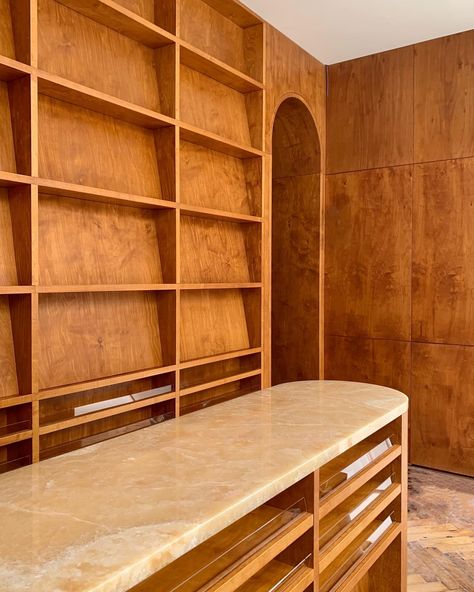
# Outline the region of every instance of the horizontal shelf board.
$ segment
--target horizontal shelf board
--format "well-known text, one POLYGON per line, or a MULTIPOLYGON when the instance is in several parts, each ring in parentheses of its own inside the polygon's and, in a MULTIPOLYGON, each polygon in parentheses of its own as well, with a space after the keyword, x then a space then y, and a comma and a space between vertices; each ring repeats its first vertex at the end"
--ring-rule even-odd
POLYGON ((175 399, 176 395, 175 392, 171 392, 146 399, 114 407, 110 407, 100 411, 90 413, 66 420, 40 426, 39 431, 40 436, 84 424, 132 411, 170 400, 175 399))
POLYGON ((32 438, 32 430, 25 430, 10 434, 4 436, 0 436, 0 447, 6 446, 18 442, 24 441, 32 438))
POLYGON ((0 409, 6 408, 33 402, 33 395, 29 394, 27 395, 21 395, 13 396, 2 398, 0 398, 0 409))
POLYGON ((353 540, 359 536, 382 511, 400 495, 401 491, 401 484, 393 484, 370 504, 349 524, 320 550, 319 561, 319 572, 322 573, 330 564, 353 540))
MULTIPOLYGON (((401 532, 402 528, 400 523, 394 522, 387 530, 371 547, 339 580, 335 585, 330 588, 330 592, 352 592, 359 582, 367 573, 374 564, 401 532)), ((324 586, 325 580, 320 577, 320 589, 325 590, 324 586)))
POLYGON ((263 84, 221 61, 217 59, 184 41, 180 41, 180 59, 182 64, 191 68, 217 81, 242 93, 263 90, 263 84))
POLYGON ((123 374, 105 378, 87 381, 41 390, 38 395, 38 399, 42 400, 93 389, 116 385, 126 382, 162 375, 176 370, 176 365, 154 368, 140 371, 123 374))
POLYGON ((263 371, 260 369, 249 371, 219 379, 209 382, 190 387, 180 390, 180 396, 182 397, 209 389, 236 382, 243 379, 261 375, 263 371))
POLYGON ((259 24, 263 22, 255 13, 243 5, 232 0, 201 0, 206 4, 239 26, 244 28, 259 24))
POLYGON ((175 125, 174 119, 93 89, 67 80, 58 76, 38 71, 38 90, 41 94, 97 112, 141 127, 153 129, 175 125))
POLYGON ((210 283, 188 284, 178 284, 179 289, 184 290, 202 290, 235 289, 258 289, 262 288, 263 283, 254 283, 249 282, 245 283, 210 283))
POLYGON ((180 370, 182 370, 199 366, 232 359, 249 355, 261 353, 263 348, 259 347, 240 350, 230 352, 207 357, 190 360, 182 362, 179 366, 180 370))
POLYGON ((182 204, 177 204, 182 214, 205 218, 209 218, 233 222, 240 223, 263 223, 263 217, 235 213, 222 210, 218 210, 204 207, 182 204))
POLYGON ((62 4, 84 15, 101 24, 152 48, 156 48, 173 43, 176 38, 171 34, 133 12, 125 8, 112 0, 57 0, 62 4))
POLYGON ((360 487, 366 483, 384 468, 396 459, 401 456, 401 445, 395 444, 385 452, 367 465, 351 478, 337 486, 337 487, 321 499, 320 504, 320 510, 319 515, 321 520, 338 505, 356 491, 360 487))
POLYGON ((189 142, 198 144, 207 148, 227 154, 234 157, 243 159, 248 158, 262 157, 264 152, 250 146, 245 146, 231 140, 183 122, 179 122, 181 139, 189 142))
POLYGON ((33 286, 20 286, 0 286, 0 295, 12 295, 31 294, 34 290, 33 286))
POLYGON ((177 203, 148 196, 142 196, 118 192, 59 181, 41 178, 37 178, 36 181, 41 191, 50 195, 56 195, 106 203, 110 203, 150 209, 176 209, 176 204, 177 203))
POLYGON ((109 284, 107 285, 73 285, 51 286, 39 286, 36 291, 40 294, 75 293, 94 292, 121 292, 144 291, 172 291, 176 289, 176 284, 109 284))
POLYGON ((29 185, 33 183, 33 178, 29 176, 4 171, 0 171, 0 187, 7 187, 21 185, 29 185))
POLYGON ((0 56, 0 81, 10 81, 31 74, 31 67, 18 61, 4 56, 0 56))

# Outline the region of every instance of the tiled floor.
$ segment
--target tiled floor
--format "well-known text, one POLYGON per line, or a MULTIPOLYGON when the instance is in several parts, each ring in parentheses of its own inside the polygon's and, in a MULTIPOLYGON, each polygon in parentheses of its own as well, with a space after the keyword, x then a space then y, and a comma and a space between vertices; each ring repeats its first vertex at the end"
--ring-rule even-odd
POLYGON ((408 530, 409 552, 409 571, 408 588, 409 592, 474 592, 474 479, 416 467, 410 467, 409 484, 409 519, 408 530))

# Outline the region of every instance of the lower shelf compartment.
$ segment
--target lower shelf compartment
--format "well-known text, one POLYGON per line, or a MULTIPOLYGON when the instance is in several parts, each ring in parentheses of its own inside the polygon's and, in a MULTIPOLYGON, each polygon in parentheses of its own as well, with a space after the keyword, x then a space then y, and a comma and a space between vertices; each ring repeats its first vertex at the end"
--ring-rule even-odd
POLYGON ((180 414, 183 415, 233 399, 257 391, 261 388, 261 377, 259 373, 258 375, 239 380, 203 390, 190 394, 182 396, 180 404, 180 414))
POLYGON ((40 435, 40 460, 46 459, 79 449, 141 429, 154 425, 175 417, 175 400, 168 400, 162 402, 99 419, 93 419, 89 422, 61 429, 61 424, 57 425, 58 430, 40 435))
POLYGON ((242 586, 238 588, 238 592, 304 592, 309 585, 314 581, 314 570, 307 565, 309 561, 310 557, 307 558, 295 566, 276 560, 272 561, 263 569, 242 586))
MULTIPOLYGON (((285 510, 268 505, 263 505, 250 513, 135 587, 130 592, 215 592, 229 592, 254 589, 243 586, 252 578, 257 575, 264 566, 268 566, 279 554, 311 528, 313 524, 313 515, 306 512, 306 502, 302 499, 285 510)), ((295 567, 282 565, 287 569, 287 573, 295 567)), ((280 588, 284 590, 300 590, 300 588, 280 588)))
POLYGON ((0 448, 0 474, 31 464, 32 460, 32 446, 31 439, 23 441, 17 442, 4 446, 0 448))
POLYGON ((362 578, 366 571, 377 559, 400 532, 401 525, 393 520, 392 514, 375 520, 349 545, 331 563, 320 575, 320 592, 348 592, 362 578))

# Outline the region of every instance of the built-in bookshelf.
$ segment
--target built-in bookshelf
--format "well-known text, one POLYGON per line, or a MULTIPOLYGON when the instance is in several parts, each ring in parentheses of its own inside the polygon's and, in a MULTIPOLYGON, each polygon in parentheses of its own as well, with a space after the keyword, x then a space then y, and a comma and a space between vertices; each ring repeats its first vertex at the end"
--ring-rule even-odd
POLYGON ((0 0, 0 331, 0 472, 79 448, 256 390, 262 385, 262 271, 264 87, 264 23, 234 0, 15 0, 0 0))

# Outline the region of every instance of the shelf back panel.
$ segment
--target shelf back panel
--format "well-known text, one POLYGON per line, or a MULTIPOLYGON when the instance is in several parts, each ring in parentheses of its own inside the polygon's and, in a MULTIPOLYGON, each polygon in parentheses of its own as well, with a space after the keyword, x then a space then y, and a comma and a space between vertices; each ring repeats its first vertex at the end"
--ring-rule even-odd
POLYGON ((181 295, 181 325, 180 329, 181 341, 181 357, 182 361, 190 360, 259 346, 261 342, 249 333, 247 316, 252 314, 245 300, 253 296, 236 289, 229 290, 199 290, 186 292, 181 295))
MULTIPOLYGON (((69 384, 167 365, 166 352, 164 357, 160 335, 160 307, 166 307, 168 295, 144 292, 126 292, 122 293, 94 293, 41 295, 39 310, 39 383, 41 389, 69 384)), ((171 326, 175 319, 169 319, 171 326)))
POLYGON ((182 64, 181 69, 181 118, 188 123, 205 130, 219 135, 246 146, 252 145, 249 127, 245 95, 218 82, 182 64))
POLYGON ((42 139, 39 149, 39 163, 40 177, 95 187, 126 193, 162 198, 154 132, 86 109, 40 95, 39 100, 39 132, 42 139))
POLYGON ((72 81, 152 110, 160 112, 161 105, 157 66, 155 60, 155 50, 139 43, 53 0, 39 0, 38 16, 39 20, 38 34, 38 52, 39 68, 72 81))
POLYGON ((188 142, 182 141, 180 145, 180 155, 181 163, 180 172, 182 203, 248 215, 261 215, 262 190, 261 181, 261 159, 241 159, 188 142))
MULTIPOLYGON (((158 284, 163 282, 163 267, 161 263, 160 243, 165 256, 174 259, 173 243, 174 237, 170 237, 171 232, 165 232, 164 225, 168 221, 169 229, 173 229, 174 213, 111 205, 88 201, 40 194, 39 209, 39 276, 41 285, 133 284, 158 284)), ((170 273, 171 262, 166 262, 164 269, 170 273)), ((173 282, 175 277, 167 277, 167 282, 173 282)))
POLYGON ((0 296, 0 371, 2 378, 0 381, 0 397, 7 397, 16 395, 19 393, 13 334, 9 301, 9 296, 0 296))

